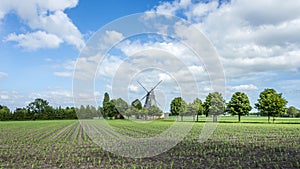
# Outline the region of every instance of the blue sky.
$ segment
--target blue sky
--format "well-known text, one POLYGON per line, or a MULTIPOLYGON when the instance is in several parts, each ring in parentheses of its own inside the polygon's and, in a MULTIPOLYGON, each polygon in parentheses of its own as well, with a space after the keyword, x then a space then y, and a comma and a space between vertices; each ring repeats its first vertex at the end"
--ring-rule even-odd
MULTIPOLYGON (((54 106, 73 106, 73 76, 76 60, 88 39, 92 38, 97 30, 121 17, 137 13, 154 12, 178 16, 183 18, 202 32, 212 44, 219 54, 219 58, 224 70, 226 81, 226 100, 229 100, 234 91, 242 91, 248 94, 253 105, 256 101, 259 94, 263 89, 269 87, 274 88, 288 100, 290 105, 300 108, 300 22, 300 2, 294 1, 267 0, 262 2, 258 0, 250 1, 239 0, 231 2, 227 1, 193 1, 187 0, 165 1, 142 1, 138 0, 130 1, 113 0, 93 1, 64 0, 50 1, 28 0, 27 4, 22 4, 15 0, 8 1, 0 0, 0 105, 6 105, 12 109, 25 106, 38 97, 45 98, 54 106)), ((148 36, 143 36, 126 39, 121 32, 111 30, 108 38, 119 38, 120 43, 111 50, 110 55, 105 61, 95 82, 96 87, 94 92, 98 103, 102 100, 103 93, 119 86, 126 87, 129 101, 137 97, 142 97, 145 91, 137 85, 136 80, 140 80, 149 88, 154 85, 158 79, 165 80, 157 89, 158 100, 163 104, 166 111, 171 98, 181 93, 176 92, 176 79, 171 79, 172 71, 150 70, 142 72, 131 78, 129 84, 118 80, 118 85, 112 84, 114 78, 118 76, 125 76, 116 69, 124 62, 124 57, 151 46, 172 54, 186 54, 187 50, 178 43, 169 41, 161 41, 165 38, 152 38, 148 36), (146 78, 149 72, 155 74, 151 77, 146 78), (117 76, 111 72, 118 72, 117 76)), ((208 74, 203 63, 196 63, 190 53, 191 57, 181 58, 192 74, 202 80, 195 84, 199 87, 198 96, 203 100, 211 89, 208 74)), ((145 52, 139 55, 145 55, 143 62, 152 57, 157 57, 157 63, 168 59, 145 52)), ((188 102, 193 100, 194 95, 189 95, 185 98, 188 102)), ((184 79, 185 75, 179 76, 175 78, 184 79)), ((122 96, 114 92, 115 97, 122 96)), ((143 65, 140 61, 135 63, 143 65)))

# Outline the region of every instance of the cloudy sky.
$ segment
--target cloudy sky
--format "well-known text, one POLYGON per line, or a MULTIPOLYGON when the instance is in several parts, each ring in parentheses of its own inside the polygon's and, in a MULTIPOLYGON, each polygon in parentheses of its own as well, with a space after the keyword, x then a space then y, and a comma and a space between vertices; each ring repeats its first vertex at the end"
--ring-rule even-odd
MULTIPOLYGON (((156 89, 157 99, 166 112, 171 99, 176 96, 182 96, 189 102, 199 96, 203 101, 205 97, 214 88, 212 82, 220 77, 214 75, 216 69, 223 69, 226 91, 225 96, 228 101, 234 91, 242 91, 247 93, 253 105, 256 101, 260 92, 265 88, 274 88, 288 100, 289 104, 300 108, 300 2, 293 0, 282 1, 278 0, 261 0, 211 1, 207 0, 145 1, 135 0, 128 2, 120 0, 85 1, 71 0, 28 0, 24 3, 20 3, 16 0, 0 0, 0 105, 6 105, 12 109, 25 106, 38 97, 46 99, 54 106, 73 106, 73 85, 92 74, 93 83, 91 86, 94 97, 88 95, 82 98, 96 100, 97 105, 101 103, 103 94, 107 91, 114 97, 123 97, 128 101, 144 96, 144 89, 138 85, 137 80, 141 82, 147 89, 151 89, 159 80, 164 80, 156 89), (126 29, 133 29, 135 25, 121 25, 121 29, 112 27, 101 34, 98 30, 110 24, 118 23, 118 18, 137 13, 147 16, 151 12, 177 16, 189 23, 189 27, 177 23, 171 24, 163 20, 150 26, 158 28, 156 34, 142 34, 130 37, 126 35, 126 29), (217 62, 210 61, 212 55, 199 57, 190 47, 196 44, 206 49, 204 43, 208 41, 216 51, 217 62), (109 52, 99 55, 88 50, 93 47, 98 49, 110 47, 109 52), (199 32, 203 34, 203 39, 196 38, 199 32), (97 35, 101 36, 101 42, 97 43, 97 35), (182 38, 181 41, 173 37, 173 33, 178 37, 182 38), (78 75, 74 77, 75 65, 78 75), (172 33, 167 32, 171 25, 172 33)), ((83 90, 88 84, 78 87, 83 90)), ((83 93, 74 93, 75 96, 83 93)))

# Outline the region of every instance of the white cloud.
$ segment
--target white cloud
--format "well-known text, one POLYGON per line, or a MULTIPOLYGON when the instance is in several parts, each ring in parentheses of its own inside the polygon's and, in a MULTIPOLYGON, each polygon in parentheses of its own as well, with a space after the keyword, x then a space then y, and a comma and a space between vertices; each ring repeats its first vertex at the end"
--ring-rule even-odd
POLYGON ((133 85, 129 85, 128 89, 129 87, 129 91, 136 93, 139 91, 137 86, 133 85))
POLYGON ((49 34, 45 32, 41 31, 37 31, 37 32, 23 34, 19 34, 17 35, 14 33, 11 34, 6 37, 5 41, 14 41, 18 43, 18 46, 29 49, 30 50, 35 50, 41 48, 57 48, 63 41, 55 35, 53 34, 49 34))
POLYGON ((8 76, 8 74, 3 72, 0 72, 0 78, 4 78, 8 76))
MULTIPOLYGON (((70 19, 63 11, 70 8, 77 6, 79 0, 46 0, 42 1, 38 0, 28 0, 25 4, 20 2, 16 0, 12 0, 8 1, 0 1, 0 19, 4 18, 5 15, 12 12, 19 16, 23 23, 27 24, 32 30, 39 30, 45 34, 60 37, 61 41, 65 42, 69 44, 73 45, 79 49, 84 45, 83 37, 78 28, 74 25, 70 19)), ((18 45, 25 48, 29 47, 30 49, 32 48, 30 45, 26 45, 24 41, 33 38, 28 36, 32 36, 32 34, 36 35, 39 31, 34 31, 26 34, 22 34, 18 35, 15 33, 13 33, 6 38, 9 38, 10 36, 17 37, 22 37, 23 41, 18 45)), ((33 45, 33 48, 45 47, 51 47, 49 48, 57 47, 61 42, 58 43, 56 38, 56 43, 52 44, 48 44, 49 39, 41 38, 35 38, 35 41, 39 41, 42 45, 33 45)), ((16 41, 19 42, 19 40, 16 41)))
POLYGON ((55 76, 66 77, 72 77, 73 76, 73 72, 55 72, 53 73, 55 76))
POLYGON ((190 66, 188 67, 191 72, 196 76, 203 76, 203 73, 205 73, 205 68, 204 70, 203 66, 195 65, 190 66))
POLYGON ((29 103, 33 101, 37 98, 41 98, 47 100, 51 106, 57 107, 60 106, 74 106, 73 97, 72 91, 60 89, 55 89, 57 90, 52 90, 40 92, 34 92, 27 95, 28 96, 22 99, 24 103, 29 103))
POLYGON ((6 100, 9 99, 9 96, 7 95, 0 95, 0 99, 2 100, 6 100))
POLYGON ((249 91, 258 90, 258 87, 252 84, 247 84, 249 85, 245 85, 231 86, 227 88, 231 91, 249 91))
POLYGON ((159 81, 162 81, 167 82, 173 79, 172 78, 170 75, 169 75, 165 73, 160 73, 158 74, 159 78, 159 81))
MULTIPOLYGON (((264 1, 256 0, 252 1, 240 0, 219 5, 217 1, 211 1, 207 3, 189 3, 185 6, 178 5, 183 1, 166 2, 157 7, 153 11, 160 12, 163 8, 166 13, 173 14, 180 13, 186 16, 189 21, 203 31, 216 47, 221 57, 227 76, 236 78, 248 75, 256 75, 257 73, 269 71, 294 71, 299 69, 300 33, 300 2, 290 0, 285 2, 278 0, 268 0, 264 1)), ((179 34, 185 36, 194 34, 179 27, 179 34)))

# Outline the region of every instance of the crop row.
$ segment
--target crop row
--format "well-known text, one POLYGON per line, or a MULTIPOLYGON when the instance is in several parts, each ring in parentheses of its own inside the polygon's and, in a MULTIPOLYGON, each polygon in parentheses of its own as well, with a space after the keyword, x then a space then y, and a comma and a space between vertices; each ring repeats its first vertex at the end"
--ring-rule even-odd
MULTIPOLYGON (((0 168, 300 168, 299 160, 300 158, 300 140, 299 135, 300 129, 300 125, 277 124, 273 125, 263 124, 255 124, 223 123, 218 125, 217 128, 208 141, 201 143, 198 142, 199 135, 204 124, 198 123, 194 125, 192 129, 184 139, 178 144, 169 150, 157 156, 145 158, 130 158, 116 155, 105 150, 93 142, 98 137, 114 138, 115 135, 101 123, 97 120, 84 122, 72 121, 52 121, 18 122, 0 123, 0 168)), ((140 123, 119 120, 121 121, 108 121, 108 123, 114 130, 130 137, 141 138, 151 137, 161 133, 173 124, 172 122, 159 121, 147 123, 140 123)), ((178 139, 175 132, 170 134, 176 140, 178 139)), ((119 142, 117 140, 113 140, 111 144, 119 142)), ((134 150, 137 152, 141 150, 134 150)))

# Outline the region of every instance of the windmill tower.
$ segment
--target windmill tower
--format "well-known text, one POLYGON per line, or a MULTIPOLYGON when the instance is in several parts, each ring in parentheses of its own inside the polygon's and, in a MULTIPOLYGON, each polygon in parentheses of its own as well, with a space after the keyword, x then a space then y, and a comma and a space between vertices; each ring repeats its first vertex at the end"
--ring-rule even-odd
POLYGON ((163 81, 158 82, 149 92, 139 81, 137 81, 142 87, 146 92, 146 94, 141 100, 145 99, 146 98, 144 106, 144 108, 148 108, 152 106, 157 106, 157 103, 155 98, 154 89, 163 81))

